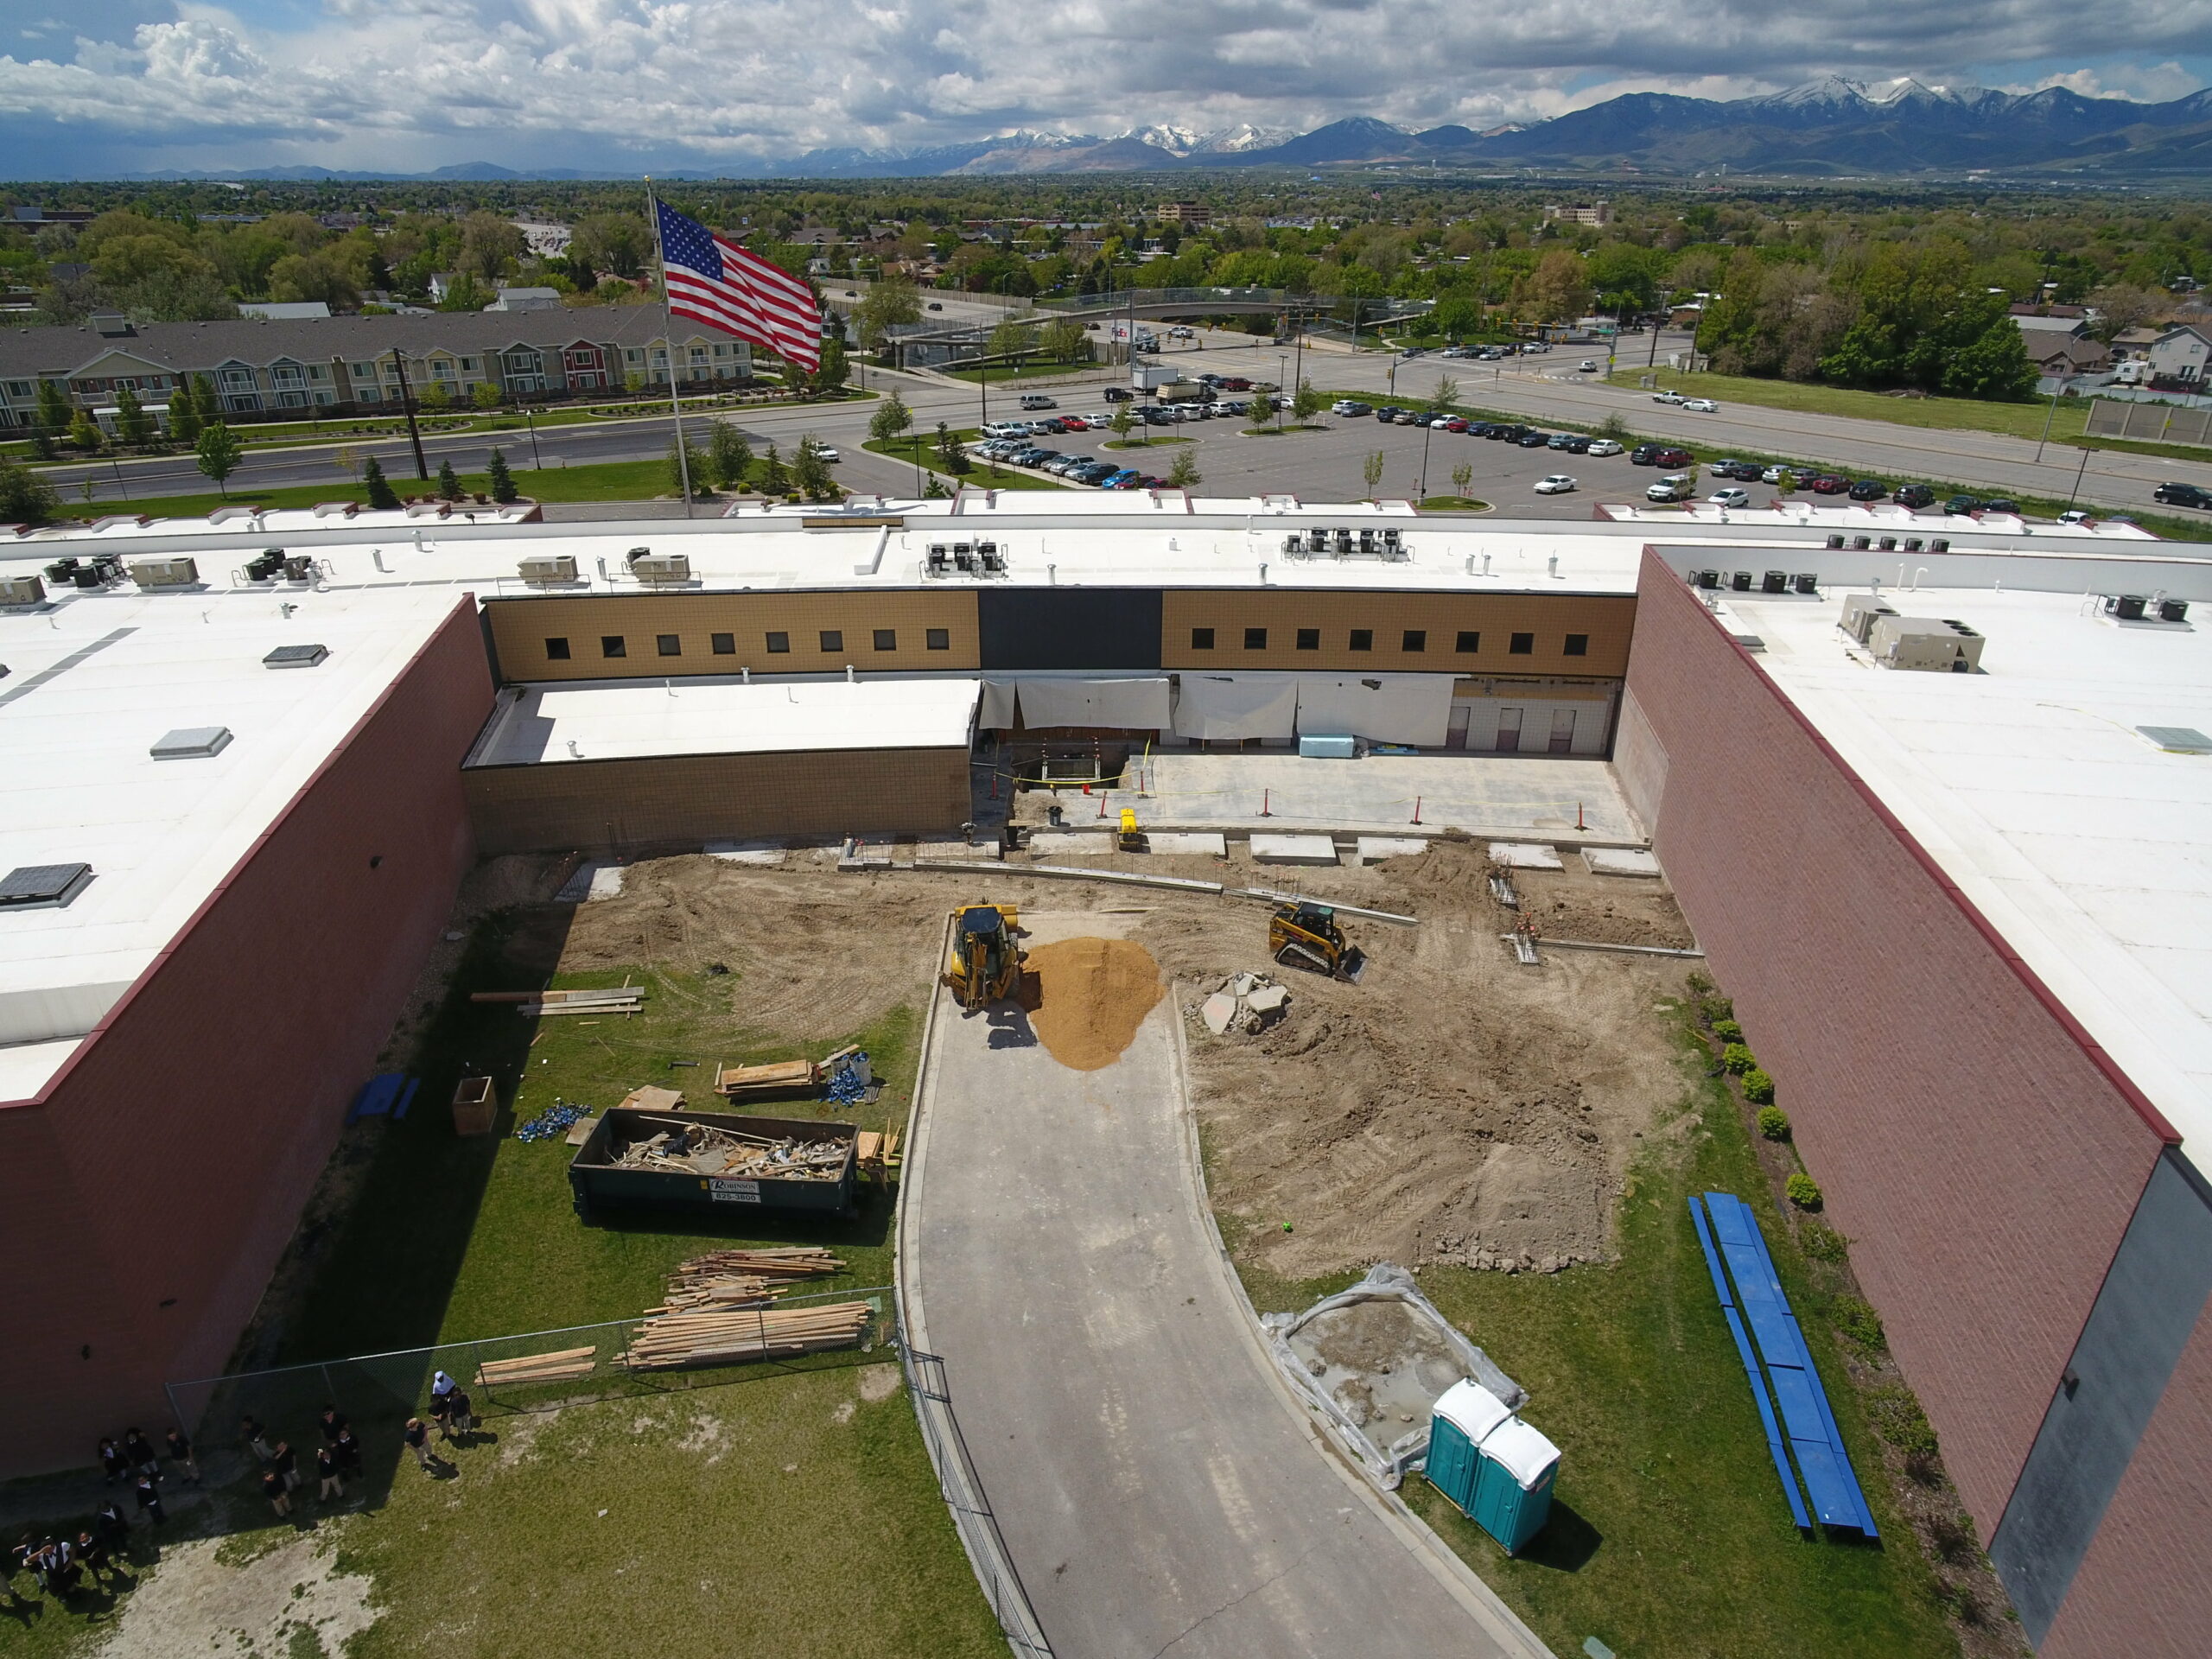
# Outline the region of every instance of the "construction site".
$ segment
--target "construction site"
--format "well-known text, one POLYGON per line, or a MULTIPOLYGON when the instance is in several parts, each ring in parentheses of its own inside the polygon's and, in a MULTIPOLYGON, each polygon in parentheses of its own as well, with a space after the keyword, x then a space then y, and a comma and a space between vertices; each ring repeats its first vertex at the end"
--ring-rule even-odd
POLYGON ((1915 575, 1810 519, 1438 524, 1363 505, 962 499, 667 526, 658 553, 601 526, 118 525, 61 577, 16 576, 1 623, 0 760, 36 782, 0 849, 0 1244, 82 1269, 11 1283, 0 1525, 25 1538, 10 1584, 29 1654, 638 1652, 712 1624, 738 1653, 1730 1655, 1804 1649, 1871 1659, 2192 1653, 2199 1584, 2185 1541, 2212 1198, 2190 1158, 2208 1019, 2170 971, 2202 956, 2206 894, 2183 823, 2202 804, 2209 671, 2186 611, 2202 570, 2121 526, 1964 531, 1915 575), (1939 606, 1975 654, 1885 656, 1880 619, 1939 606), (159 1073, 166 1165, 103 1176, 159 1073), (312 552, 219 580, 213 554, 276 533, 312 552))

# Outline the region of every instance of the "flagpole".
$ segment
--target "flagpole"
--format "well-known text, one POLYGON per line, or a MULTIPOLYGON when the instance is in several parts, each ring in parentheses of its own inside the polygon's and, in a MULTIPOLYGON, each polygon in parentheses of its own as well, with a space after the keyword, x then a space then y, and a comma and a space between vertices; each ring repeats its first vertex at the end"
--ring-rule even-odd
POLYGON ((657 198, 647 175, 649 216, 652 224, 663 296, 665 338, 677 453, 687 519, 693 517, 693 489, 688 468, 688 451, 683 439, 680 403, 680 389, 677 377, 677 351, 657 198))

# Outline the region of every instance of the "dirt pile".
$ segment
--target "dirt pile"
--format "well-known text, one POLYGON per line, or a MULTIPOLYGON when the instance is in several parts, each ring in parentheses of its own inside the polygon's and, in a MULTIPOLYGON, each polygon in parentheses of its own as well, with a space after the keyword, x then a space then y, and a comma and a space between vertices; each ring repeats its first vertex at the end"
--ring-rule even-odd
POLYGON ((1124 938, 1078 938, 1039 946, 1027 952, 1028 967, 1038 983, 1032 1027, 1046 1050, 1063 1065, 1078 1071, 1097 1070, 1112 1064, 1129 1046, 1144 1018, 1166 994, 1157 963, 1143 946, 1124 938))

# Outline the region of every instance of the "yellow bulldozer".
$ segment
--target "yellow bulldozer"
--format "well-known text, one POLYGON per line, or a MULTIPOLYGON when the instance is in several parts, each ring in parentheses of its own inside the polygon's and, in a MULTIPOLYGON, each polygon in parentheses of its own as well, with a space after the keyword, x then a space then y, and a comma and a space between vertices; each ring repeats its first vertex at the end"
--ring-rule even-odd
POLYGON ((1349 982, 1357 982, 1364 970, 1365 957, 1358 947, 1349 943, 1336 921, 1332 907, 1304 900, 1279 905, 1270 918, 1268 942, 1270 953, 1278 963, 1328 976, 1349 982))
POLYGON ((1013 933, 1018 921, 1018 907, 1009 905, 976 904, 960 907, 952 912, 952 940, 943 982, 953 990, 963 1011, 972 1013, 995 1001, 1014 998, 1020 990, 1025 963, 1024 954, 1014 945, 1013 933))

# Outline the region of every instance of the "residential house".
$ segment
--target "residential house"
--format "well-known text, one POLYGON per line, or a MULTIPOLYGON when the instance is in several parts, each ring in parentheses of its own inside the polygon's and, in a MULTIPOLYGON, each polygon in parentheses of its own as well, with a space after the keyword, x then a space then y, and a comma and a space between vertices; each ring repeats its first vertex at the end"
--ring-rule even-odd
POLYGON ((2207 360, 2212 358, 2212 331, 2195 325, 2181 325, 2164 331, 2146 350, 2153 383, 2200 385, 2208 378, 2207 360))

